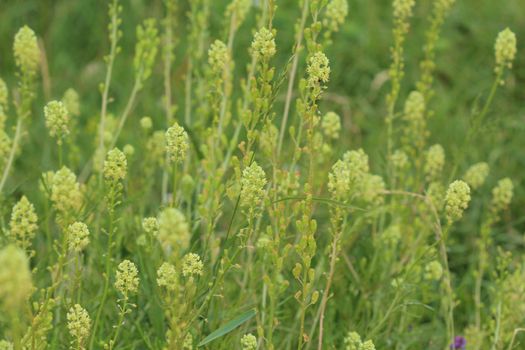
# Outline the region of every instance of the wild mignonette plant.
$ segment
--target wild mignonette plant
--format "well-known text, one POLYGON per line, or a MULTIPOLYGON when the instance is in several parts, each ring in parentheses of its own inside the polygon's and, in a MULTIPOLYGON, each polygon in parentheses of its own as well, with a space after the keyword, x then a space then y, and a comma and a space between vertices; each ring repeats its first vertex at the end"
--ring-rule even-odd
MULTIPOLYGON (((356 350, 393 349, 520 349, 525 341, 525 261, 521 255, 523 244, 503 237, 516 235, 520 221, 513 217, 513 199, 522 195, 512 173, 498 179, 497 154, 469 153, 484 133, 498 91, 519 83, 511 71, 518 56, 516 35, 508 27, 495 36, 493 68, 482 68, 493 76, 492 86, 476 85, 478 95, 466 129, 454 150, 446 133, 433 130, 436 102, 442 90, 437 72, 442 63, 442 34, 456 1, 436 0, 428 4, 414 0, 393 0, 390 9, 392 34, 389 66, 381 75, 385 80, 384 100, 376 100, 382 125, 354 140, 352 115, 338 104, 342 97, 330 84, 346 73, 337 70, 339 56, 332 51, 342 31, 352 30, 352 2, 345 0, 255 1, 161 0, 133 32, 128 32, 132 3, 108 0, 107 24, 106 55, 97 59, 101 71, 99 91, 72 85, 57 72, 49 73, 48 62, 59 60, 62 53, 45 49, 53 44, 25 24, 13 37, 14 72, 1 72, 0 86, 0 349, 181 349, 333 349, 356 350), (407 49, 414 37, 424 44, 416 51, 407 49), (420 32, 413 30, 415 19, 427 28, 420 32), (68 88, 58 92, 56 81, 67 82, 68 88), (369 149, 367 138, 382 141, 369 149), (124 67, 127 80, 115 74, 124 67), (286 46, 287 32, 294 42, 286 46)), ((470 102, 457 100, 462 107, 470 102)))

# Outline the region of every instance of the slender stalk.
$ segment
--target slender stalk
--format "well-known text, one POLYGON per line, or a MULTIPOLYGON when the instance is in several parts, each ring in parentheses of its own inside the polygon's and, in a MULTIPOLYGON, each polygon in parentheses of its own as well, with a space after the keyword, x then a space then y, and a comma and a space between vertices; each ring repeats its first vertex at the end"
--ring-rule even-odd
POLYGON ((19 116, 17 121, 14 139, 12 145, 9 155, 2 177, 0 181, 0 192, 1 194, 7 180, 10 170, 12 166, 18 145, 20 141, 22 128, 22 116, 19 116))
POLYGON ((93 331, 91 335, 90 345, 89 348, 93 349, 94 344, 96 336, 98 330, 98 326, 102 314, 109 290, 110 275, 111 269, 111 260, 113 241, 113 231, 114 213, 114 209, 115 195, 111 194, 109 206, 109 222, 108 241, 108 245, 106 254, 105 267, 104 284, 103 291, 99 307, 98 308, 94 324, 93 325, 93 331))
POLYGON ((127 304, 128 297, 126 295, 124 298, 124 303, 122 309, 120 310, 118 322, 115 331, 115 333, 109 344, 109 350, 113 349, 116 342, 120 333, 121 327, 122 329, 121 325, 123 324, 127 309, 128 302, 127 304))
POLYGON ((450 224, 446 226, 442 236, 438 238, 440 251, 444 267, 444 281, 446 289, 447 304, 446 317, 447 335, 447 339, 452 340, 454 339, 455 328, 454 325, 454 300, 451 282, 450 270, 449 268, 447 251, 446 250, 446 242, 450 228, 450 224))
POLYGON ((300 25, 297 34, 294 51, 294 57, 292 63, 292 67, 290 72, 284 109, 283 116, 279 133, 279 137, 277 149, 277 156, 279 157, 282 147, 285 132, 288 120, 289 114, 292 98, 293 89, 295 81, 295 76, 297 72, 298 62, 299 58, 299 54, 302 44, 304 28, 305 26, 309 10, 309 0, 304 0, 302 12, 300 25))
POLYGON ((100 122, 99 127, 99 147, 101 154, 105 153, 104 137, 107 112, 107 108, 110 84, 111 82, 113 66, 116 55, 117 48, 118 34, 118 17, 117 0, 113 0, 114 11, 113 11, 111 19, 111 28, 112 30, 110 36, 111 40, 111 45, 110 52, 108 57, 108 61, 106 74, 104 83, 104 87, 102 95, 101 110, 100 122))
POLYGON ((141 79, 142 72, 140 71, 137 76, 131 93, 124 110, 120 118, 118 126, 115 133, 112 141, 110 147, 111 148, 115 147, 116 143, 126 121, 132 109, 136 99, 137 94, 141 89, 142 84, 141 83, 142 77, 141 79))
POLYGON ((324 318, 326 307, 328 301, 330 290, 334 275, 335 271, 335 266, 337 261, 337 257, 338 245, 342 231, 340 229, 333 238, 332 244, 329 275, 328 276, 320 305, 319 331, 318 346, 318 350, 322 350, 323 344, 323 334, 324 318))
MULTIPOLYGON (((166 28, 165 36, 164 65, 164 85, 165 97, 166 127, 167 129, 169 127, 173 117, 172 98, 171 75, 171 67, 173 59, 173 24, 171 11, 167 9, 165 29, 166 28)), ((163 171, 161 199, 164 204, 167 200, 168 180, 168 173, 165 167, 163 171)), ((168 159, 167 154, 166 156, 166 162, 168 159)))

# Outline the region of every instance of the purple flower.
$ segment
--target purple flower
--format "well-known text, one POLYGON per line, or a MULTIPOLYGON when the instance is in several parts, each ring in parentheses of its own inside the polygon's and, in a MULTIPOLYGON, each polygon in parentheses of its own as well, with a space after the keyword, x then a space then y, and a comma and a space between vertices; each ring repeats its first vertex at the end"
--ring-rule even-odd
POLYGON ((466 348, 466 339, 462 336, 456 336, 454 339, 453 343, 450 345, 450 349, 453 350, 465 350, 466 348))

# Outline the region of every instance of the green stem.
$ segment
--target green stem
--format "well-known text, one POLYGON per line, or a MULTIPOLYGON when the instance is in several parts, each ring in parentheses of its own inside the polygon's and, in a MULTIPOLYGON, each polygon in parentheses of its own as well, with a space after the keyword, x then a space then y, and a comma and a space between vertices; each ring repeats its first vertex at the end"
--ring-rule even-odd
POLYGON ((105 266, 104 285, 103 292, 99 307, 98 308, 94 324, 93 325, 93 331, 91 337, 89 349, 93 349, 94 343, 98 329, 98 325, 100 321, 109 290, 110 273, 111 265, 111 260, 113 241, 113 232, 114 210, 115 194, 111 192, 110 196, 109 211, 109 218, 108 245, 106 256, 105 266))
POLYGON ((22 128, 22 116, 19 116, 17 121, 14 139, 12 145, 9 155, 9 157, 4 170, 2 177, 0 181, 0 192, 1 194, 5 184, 14 160, 17 148, 20 141, 22 128))

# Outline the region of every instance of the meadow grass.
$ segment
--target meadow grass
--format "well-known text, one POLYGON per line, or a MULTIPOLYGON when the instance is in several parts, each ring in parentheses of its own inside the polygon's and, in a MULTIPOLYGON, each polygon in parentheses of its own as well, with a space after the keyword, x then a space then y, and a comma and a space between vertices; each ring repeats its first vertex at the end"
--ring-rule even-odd
POLYGON ((0 28, 2 57, 0 77, 0 337, 0 349, 347 349, 517 349, 522 346, 525 315, 525 263, 523 251, 522 137, 524 62, 518 48, 525 26, 518 13, 525 8, 517 0, 500 7, 490 2, 439 0, 348 1, 344 0, 258 1, 165 0, 153 2, 110 0, 102 8, 88 2, 7 1, 0 28))

